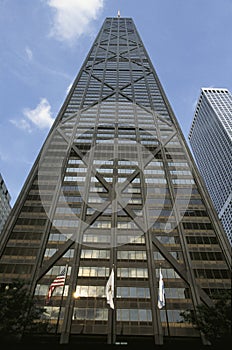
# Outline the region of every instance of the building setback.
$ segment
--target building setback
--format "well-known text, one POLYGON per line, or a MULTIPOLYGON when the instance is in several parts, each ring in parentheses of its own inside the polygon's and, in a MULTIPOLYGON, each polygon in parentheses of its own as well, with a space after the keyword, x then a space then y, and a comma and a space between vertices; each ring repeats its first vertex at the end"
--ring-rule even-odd
POLYGON ((11 198, 5 183, 1 174, 0 175, 0 234, 7 219, 9 215, 11 208, 10 202, 11 198))
POLYGON ((202 88, 196 109, 189 135, 190 144, 200 172, 203 178, 220 220, 229 240, 232 246, 232 95, 227 89, 211 88, 202 88))
POLYGON ((82 340, 106 343, 144 341, 162 344, 172 339, 189 338, 204 341, 196 330, 182 320, 180 313, 201 303, 211 304, 213 292, 230 289, 230 246, 199 176, 190 152, 164 91, 132 19, 116 17, 106 19, 56 119, 15 204, 12 215, 4 232, 1 248, 0 275, 2 283, 8 284, 16 277, 27 282, 32 294, 38 298, 38 303, 46 308, 46 316, 52 326, 51 337, 58 336, 61 344, 82 340), (158 290, 160 269, 163 276, 165 292, 165 306, 158 308, 158 290), (106 284, 113 269, 114 273, 113 283, 115 294, 110 306, 106 299, 106 284), (53 280, 59 275, 59 284, 65 268, 65 286, 57 286, 47 300, 48 290, 53 280))

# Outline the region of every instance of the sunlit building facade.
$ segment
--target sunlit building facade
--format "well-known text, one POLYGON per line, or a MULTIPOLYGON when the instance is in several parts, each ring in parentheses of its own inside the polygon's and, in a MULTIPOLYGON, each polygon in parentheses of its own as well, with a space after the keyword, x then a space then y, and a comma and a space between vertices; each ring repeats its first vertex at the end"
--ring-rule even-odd
POLYGON ((25 279, 41 305, 47 307, 45 316, 53 327, 50 332, 51 337, 57 335, 63 344, 82 339, 96 343, 132 342, 140 339, 162 345, 169 339, 190 338, 201 339, 200 334, 180 317, 180 313, 201 303, 211 304, 213 292, 230 288, 230 251, 227 239, 196 170, 192 157, 167 98, 132 19, 119 18, 106 18, 60 111, 15 204, 12 215, 5 229, 1 247, 0 276, 2 283, 8 284, 15 278, 25 279), (112 268, 114 272, 114 309, 107 304, 105 287, 112 268), (47 303, 47 295, 50 284, 67 265, 65 285, 56 288, 47 303), (161 267, 165 290, 165 306, 159 310, 157 305, 159 273, 161 267))
POLYGON ((11 202, 11 197, 5 183, 3 178, 1 174, 0 175, 0 234, 9 215, 11 209, 10 200, 11 202))
POLYGON ((206 186, 231 245, 232 245, 232 96, 228 89, 216 88, 202 88, 196 109, 189 135, 190 144, 200 172, 205 182, 206 186))

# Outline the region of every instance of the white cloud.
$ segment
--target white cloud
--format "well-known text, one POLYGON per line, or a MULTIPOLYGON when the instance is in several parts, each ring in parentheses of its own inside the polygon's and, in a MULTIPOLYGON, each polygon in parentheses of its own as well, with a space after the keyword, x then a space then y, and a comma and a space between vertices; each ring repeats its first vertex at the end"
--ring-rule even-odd
POLYGON ((42 98, 40 102, 35 109, 32 109, 26 108, 23 110, 23 114, 34 124, 41 129, 47 128, 51 127, 54 121, 54 120, 51 115, 51 107, 49 103, 46 98, 42 98))
POLYGON ((68 94, 70 91, 72 87, 73 83, 72 81, 67 88, 66 90, 66 94, 68 94))
POLYGON ((49 103, 46 98, 42 98, 40 102, 36 107, 35 109, 24 108, 23 113, 26 118, 23 118, 19 120, 10 120, 10 122, 18 128, 24 130, 28 132, 32 132, 32 128, 34 124, 36 126, 40 129, 50 128, 55 120, 52 118, 51 107, 49 103))
POLYGON ((10 122, 18 128, 26 131, 30 132, 32 131, 30 123, 26 120, 25 119, 22 119, 18 120, 10 120, 10 122))
POLYGON ((54 14, 53 23, 50 35, 61 41, 74 42, 72 41, 84 34, 90 35, 92 31, 91 26, 91 21, 96 19, 101 9, 103 8, 104 0, 47 0, 47 4, 54 9, 54 14))
POLYGON ((31 49, 27 46, 26 46, 25 50, 27 57, 29 61, 32 61, 33 57, 33 54, 31 49))

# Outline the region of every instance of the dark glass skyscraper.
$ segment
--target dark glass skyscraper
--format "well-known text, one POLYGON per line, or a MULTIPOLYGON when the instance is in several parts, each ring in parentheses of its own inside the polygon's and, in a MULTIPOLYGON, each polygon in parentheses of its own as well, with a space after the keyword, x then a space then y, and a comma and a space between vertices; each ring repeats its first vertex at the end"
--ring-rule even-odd
POLYGON ((230 289, 230 248, 217 216, 205 191, 179 126, 132 19, 119 17, 106 19, 68 95, 15 204, 11 217, 5 230, 1 247, 0 276, 2 283, 8 284, 15 278, 26 280, 32 294, 38 297, 40 305, 45 306, 47 319, 53 326, 51 336, 59 334, 61 343, 66 343, 75 338, 106 342, 125 341, 143 339, 161 344, 170 338, 189 337, 200 338, 200 334, 181 319, 180 313, 188 308, 193 309, 200 303, 211 304, 212 292, 230 289), (112 268, 114 272, 114 309, 107 304, 105 287, 112 268), (47 296, 50 284, 68 266, 64 286, 56 287, 47 304, 47 296), (165 292, 165 306, 158 308, 158 285, 160 268, 163 276, 165 292))

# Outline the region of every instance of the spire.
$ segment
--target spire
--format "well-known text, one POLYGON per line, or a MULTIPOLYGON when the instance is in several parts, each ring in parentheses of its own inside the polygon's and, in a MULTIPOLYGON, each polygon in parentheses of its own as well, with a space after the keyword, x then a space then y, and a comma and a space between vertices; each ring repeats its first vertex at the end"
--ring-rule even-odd
POLYGON ((121 15, 120 14, 120 10, 118 10, 117 18, 118 17, 119 19, 121 15))

